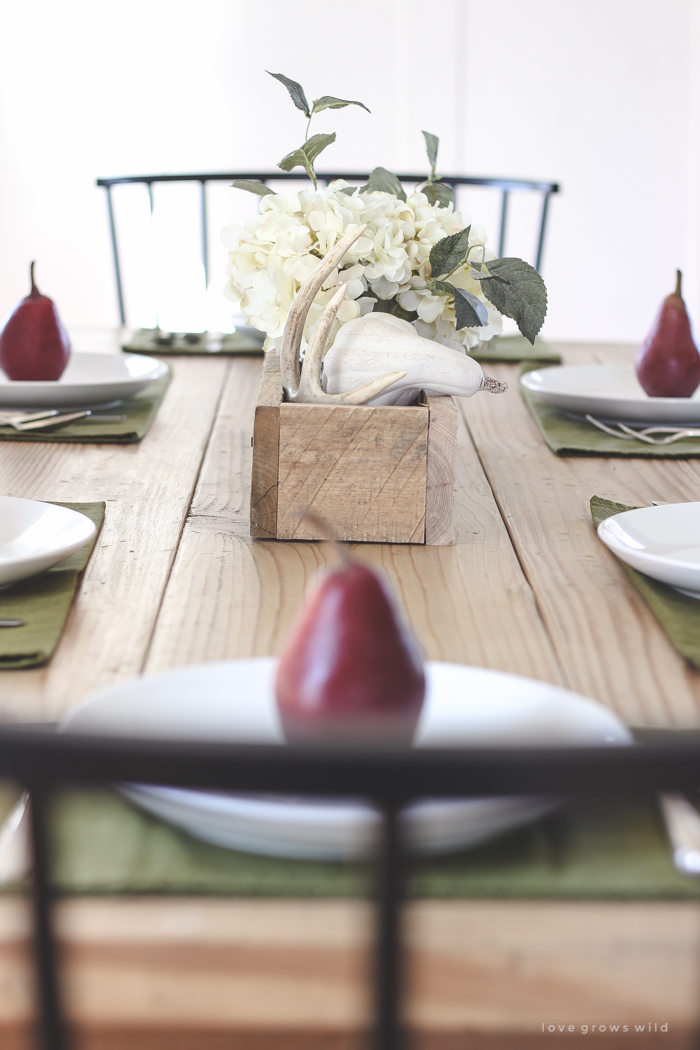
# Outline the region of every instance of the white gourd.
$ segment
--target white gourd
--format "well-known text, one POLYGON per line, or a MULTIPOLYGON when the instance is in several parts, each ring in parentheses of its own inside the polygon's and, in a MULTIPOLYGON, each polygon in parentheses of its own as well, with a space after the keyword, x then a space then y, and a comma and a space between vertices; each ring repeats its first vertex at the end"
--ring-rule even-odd
POLYGON ((422 389, 440 395, 469 396, 481 389, 502 393, 508 386, 485 376, 477 362, 460 352, 420 336, 410 324, 389 314, 379 313, 353 319, 342 326, 322 366, 322 357, 330 330, 346 293, 346 284, 341 284, 325 307, 310 337, 300 372, 299 355, 304 325, 311 305, 326 279, 367 227, 363 223, 339 240, 308 276, 293 301, 286 320, 280 355, 280 368, 286 397, 289 402, 310 404, 381 405, 405 405, 411 403, 422 389))
POLYGON ((339 331, 333 345, 324 358, 323 369, 323 389, 330 394, 343 394, 373 379, 401 369, 405 371, 405 376, 365 403, 369 405, 406 405, 414 401, 421 390, 430 390, 431 394, 470 396, 479 390, 490 386, 479 364, 464 353, 420 336, 409 322, 385 313, 372 313, 347 322, 339 331))

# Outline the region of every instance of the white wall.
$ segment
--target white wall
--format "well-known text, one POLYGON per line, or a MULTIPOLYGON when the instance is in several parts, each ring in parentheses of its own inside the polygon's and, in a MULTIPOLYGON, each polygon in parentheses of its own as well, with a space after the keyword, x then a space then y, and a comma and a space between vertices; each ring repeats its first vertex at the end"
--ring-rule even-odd
MULTIPOLYGON (((546 333, 553 338, 640 340, 672 283, 676 265, 687 271, 686 297, 700 325, 700 0, 444 0, 434 7, 421 0, 377 0, 369 7, 310 0, 122 0, 118 6, 102 0, 37 1, 5 7, 3 60, 0 64, 0 316, 26 292, 28 261, 36 257, 40 287, 54 298, 69 326, 102 326, 117 322, 104 193, 93 186, 98 175, 269 167, 303 139, 303 119, 264 68, 283 72, 303 82, 310 98, 326 93, 360 99, 373 110, 330 111, 315 118, 316 130, 337 130, 339 140, 326 154, 330 166, 362 170, 379 163, 394 169, 424 170, 422 127, 440 134, 442 171, 560 179, 564 191, 552 204, 543 272, 551 294, 546 333)), ((182 231, 170 252, 196 250, 194 198, 162 197, 161 212, 172 211, 182 231)), ((510 253, 532 255, 536 216, 527 199, 514 202, 510 253)), ((235 191, 221 188, 212 196, 212 228, 233 216, 235 191)), ((495 204, 481 194, 471 198, 468 208, 497 234, 495 204)), ((139 209, 134 190, 123 198, 125 222, 139 209)), ((142 300, 147 285, 145 260, 134 259, 142 300)), ((177 262, 163 278, 172 289, 185 263, 177 262)), ((140 306, 132 281, 130 306, 140 306)))

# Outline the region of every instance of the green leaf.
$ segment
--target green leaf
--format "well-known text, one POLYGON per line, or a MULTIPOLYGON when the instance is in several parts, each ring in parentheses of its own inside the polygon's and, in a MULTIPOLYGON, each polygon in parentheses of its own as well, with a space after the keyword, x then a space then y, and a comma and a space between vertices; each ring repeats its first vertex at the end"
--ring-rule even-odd
POLYGON ((484 303, 475 295, 467 289, 456 287, 454 306, 456 315, 456 326, 457 330, 467 327, 486 327, 489 323, 488 312, 484 303))
POLYGON ((368 192, 379 191, 392 193, 402 200, 406 202, 406 195, 400 182, 395 174, 380 166, 375 168, 371 173, 367 184, 361 190, 368 192))
POLYGON ((354 194, 358 187, 354 186, 341 187, 340 192, 350 196, 354 194))
POLYGON ((431 175, 434 176, 437 160, 439 141, 439 137, 429 132, 423 131, 422 133, 425 140, 428 159, 431 167, 431 175))
POLYGON ((529 264, 518 258, 504 258, 488 262, 490 278, 482 278, 482 288, 485 295, 494 306, 503 314, 515 320, 521 333, 532 345, 541 328, 547 311, 547 293, 545 284, 538 272, 529 264))
POLYGON ((371 112, 364 104, 358 101, 344 100, 336 98, 332 96, 323 96, 315 101, 314 99, 312 113, 317 113, 327 109, 337 109, 352 105, 359 106, 364 109, 369 113, 371 112))
POLYGON ((431 204, 446 207, 454 201, 452 189, 450 187, 439 182, 429 182, 421 187, 421 192, 425 194, 431 204))
POLYGON ((279 163, 278 167, 287 172, 299 166, 303 167, 316 186, 316 177, 313 168, 313 164, 317 156, 329 145, 335 141, 337 135, 333 134, 318 134, 311 137, 298 149, 285 156, 279 163))
POLYGON ((468 252, 470 227, 466 229, 445 237, 434 244, 430 252, 429 258, 432 276, 437 278, 445 274, 449 274, 463 262, 468 252))
POLYGON ((336 133, 329 134, 317 134, 308 139, 301 148, 303 149, 312 164, 320 153, 328 146, 336 141, 336 133))
POLYGON ((430 281, 429 286, 431 290, 454 296, 454 305, 456 317, 456 330, 466 327, 478 327, 487 326, 489 322, 487 310, 482 301, 470 291, 457 287, 450 282, 444 281, 430 281))
POLYGON ((300 84, 281 74, 266 71, 273 77, 285 85, 295 106, 303 112, 308 119, 311 115, 310 108, 303 89, 300 84))
POLYGON ((251 192, 261 197, 275 192, 263 183, 246 180, 236 180, 231 185, 232 188, 237 188, 251 192))

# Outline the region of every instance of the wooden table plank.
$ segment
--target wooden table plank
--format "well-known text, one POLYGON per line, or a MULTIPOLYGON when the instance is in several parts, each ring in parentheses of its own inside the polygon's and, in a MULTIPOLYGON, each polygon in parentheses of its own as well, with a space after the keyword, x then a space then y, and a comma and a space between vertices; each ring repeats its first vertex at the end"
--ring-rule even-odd
POLYGON ((45 668, 0 672, 0 711, 2 717, 20 720, 53 720, 91 689, 140 673, 209 437, 229 361, 179 358, 171 361, 175 374, 152 428, 140 443, 132 445, 41 444, 4 442, 0 443, 0 471, 3 493, 26 498, 59 501, 107 501, 105 524, 55 655, 45 668))
MULTIPOLYGON (((589 499, 594 494, 632 505, 649 505, 653 499, 674 502, 700 499, 700 460, 654 460, 556 456, 547 448, 518 391, 518 366, 489 366, 489 373, 510 383, 507 394, 492 398, 480 396, 461 402, 465 418, 567 679, 571 687, 610 706, 631 724, 692 726, 700 724, 700 675, 678 655, 613 556, 599 542, 590 518, 589 499)), ((563 344, 557 346, 568 364, 609 363, 632 360, 633 348, 563 344)))
MULTIPOLYGON (((189 1045, 203 1050, 233 1046, 238 1050, 269 1050, 273 1047, 337 1047, 339 1038, 363 1031, 370 1015, 368 984, 371 917, 369 904, 355 901, 288 901, 126 898, 63 901, 56 911, 63 952, 68 1011, 82 1034, 112 1032, 111 1050, 131 1050, 135 1034, 149 1050, 172 1050, 174 1032, 197 1037, 189 1045), (226 1032, 231 1043, 218 1042, 226 1032)), ((407 1019, 429 1047, 441 1048, 449 1035, 460 1048, 471 1035, 477 1046, 491 1046, 487 1037, 508 1032, 512 1038, 541 1035, 541 1023, 576 1026, 598 1024, 669 1024, 671 1038, 690 1031, 700 1016, 697 1000, 700 905, 688 902, 511 902, 417 901, 406 906, 408 980, 407 1019)), ((0 901, 0 1031, 25 1024, 31 1015, 27 968, 28 923, 19 901, 0 901)))
MULTIPOLYGON (((279 648, 300 605, 306 585, 315 571, 326 562, 327 551, 314 542, 251 540, 248 528, 248 501, 250 488, 252 419, 260 362, 235 360, 232 367, 154 635, 147 663, 148 672, 200 661, 274 654, 279 648)), ((558 682, 562 679, 548 639, 464 424, 458 433, 458 481, 455 500, 456 545, 447 548, 418 545, 357 545, 358 555, 383 568, 399 596, 428 657, 495 668, 558 682)))

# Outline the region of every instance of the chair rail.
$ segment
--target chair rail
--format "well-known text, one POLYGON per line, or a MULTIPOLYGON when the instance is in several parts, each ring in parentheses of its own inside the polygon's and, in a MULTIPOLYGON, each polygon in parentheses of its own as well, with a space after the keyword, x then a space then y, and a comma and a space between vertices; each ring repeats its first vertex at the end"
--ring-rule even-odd
POLYGON ((700 780, 700 744, 693 742, 636 747, 465 749, 326 749, 77 736, 24 727, 1 727, 0 732, 0 775, 13 777, 28 788, 32 803, 34 958, 39 1010, 39 1044, 42 1050, 68 1050, 68 1038, 62 1009, 55 937, 52 922, 48 809, 53 791, 63 785, 134 781, 183 787, 368 798, 384 816, 376 864, 376 895, 374 961, 374 1050, 401 1050, 403 1043, 401 1020, 402 946, 400 932, 403 866, 398 817, 400 808, 416 797, 454 797, 552 793, 590 796, 666 790, 691 790, 700 780))
MULTIPOLYGON (((113 186, 132 184, 147 185, 151 215, 153 211, 153 185, 157 183, 184 182, 200 182, 200 222, 202 258, 205 280, 208 285, 209 264, 206 185, 210 182, 245 180, 268 182, 301 181, 306 177, 292 172, 247 172, 141 175, 96 179, 96 185, 106 189, 111 240, 120 320, 123 326, 126 322, 126 315, 112 195, 113 186)), ((447 175, 440 180, 451 186, 478 186, 498 189, 501 193, 501 213, 499 237, 499 257, 504 253, 509 193, 514 192, 538 192, 542 194, 542 204, 536 254, 536 270, 541 268, 549 201, 551 194, 560 192, 560 186, 557 182, 496 177, 447 175)), ((318 180, 326 184, 337 179, 352 181, 365 181, 368 174, 353 172, 324 172, 317 175, 318 180)), ((419 184, 426 181, 425 175, 399 174, 398 178, 402 183, 419 184)))

